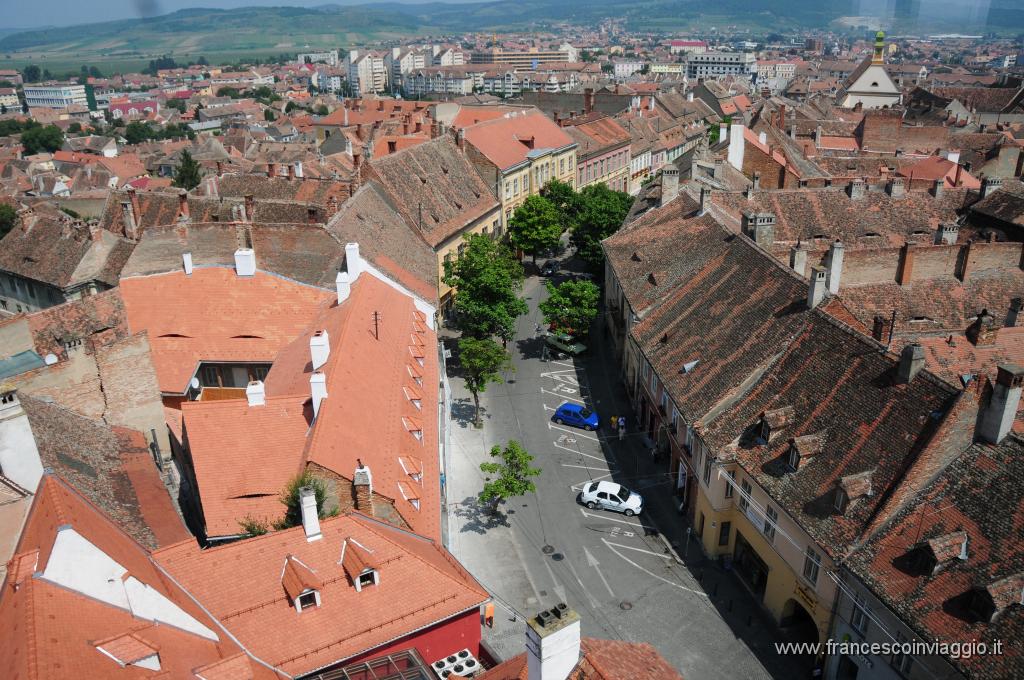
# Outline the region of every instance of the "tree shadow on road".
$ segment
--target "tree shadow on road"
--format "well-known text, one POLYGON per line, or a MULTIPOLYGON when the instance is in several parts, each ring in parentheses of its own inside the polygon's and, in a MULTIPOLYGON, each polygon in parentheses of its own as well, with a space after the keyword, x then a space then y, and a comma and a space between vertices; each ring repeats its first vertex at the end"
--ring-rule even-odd
POLYGON ((457 517, 465 521, 460 530, 462 532, 473 532, 481 535, 485 534, 488 530, 500 527, 510 527, 506 513, 487 504, 481 504, 475 496, 468 496, 456 506, 454 513, 457 517))
MULTIPOLYGON (((473 401, 471 397, 462 397, 464 398, 453 399, 451 406, 451 419, 455 422, 463 429, 468 429, 473 427, 475 413, 475 409, 473 401)), ((485 406, 480 406, 481 422, 489 418, 488 411, 485 406)))
POLYGON ((517 340, 515 343, 522 357, 526 359, 534 359, 541 358, 543 350, 545 345, 543 337, 534 336, 517 340))

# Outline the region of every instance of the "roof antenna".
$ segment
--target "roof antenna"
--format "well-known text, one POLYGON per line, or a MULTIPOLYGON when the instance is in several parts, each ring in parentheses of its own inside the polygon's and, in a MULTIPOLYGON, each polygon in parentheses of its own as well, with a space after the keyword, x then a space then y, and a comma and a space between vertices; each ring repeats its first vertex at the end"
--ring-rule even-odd
POLYGON ((377 311, 373 311, 374 332, 373 330, 375 339, 379 340, 379 329, 380 313, 377 311))

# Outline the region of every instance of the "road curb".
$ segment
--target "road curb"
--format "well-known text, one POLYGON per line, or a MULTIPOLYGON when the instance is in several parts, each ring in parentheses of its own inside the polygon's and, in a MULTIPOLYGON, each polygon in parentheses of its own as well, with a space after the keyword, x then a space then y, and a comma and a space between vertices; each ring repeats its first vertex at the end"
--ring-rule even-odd
POLYGON ((676 563, 682 566, 686 566, 684 562, 679 556, 674 548, 661 530, 659 529, 658 537, 665 546, 666 549, 676 563))

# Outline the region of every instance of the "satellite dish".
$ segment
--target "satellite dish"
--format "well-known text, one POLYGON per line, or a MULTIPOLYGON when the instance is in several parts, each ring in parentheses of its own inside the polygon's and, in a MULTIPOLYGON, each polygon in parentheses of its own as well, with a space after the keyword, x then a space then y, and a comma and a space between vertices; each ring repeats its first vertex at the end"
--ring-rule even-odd
POLYGON ((58 362, 58 358, 54 353, 49 353, 44 357, 44 361, 45 365, 50 366, 55 364, 58 362))
POLYGON ((200 382, 197 377, 193 377, 190 382, 190 387, 193 389, 199 389, 200 387, 200 382))

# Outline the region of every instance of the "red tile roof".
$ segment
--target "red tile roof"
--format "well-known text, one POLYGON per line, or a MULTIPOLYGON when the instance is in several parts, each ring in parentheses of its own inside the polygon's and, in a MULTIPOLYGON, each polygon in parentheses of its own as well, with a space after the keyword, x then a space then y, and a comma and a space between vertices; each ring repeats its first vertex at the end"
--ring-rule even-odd
POLYGON ((957 187, 971 189, 977 189, 981 186, 980 181, 961 167, 958 179, 957 174, 958 165, 948 159, 937 156, 932 156, 911 165, 902 166, 897 173, 904 177, 912 177, 916 180, 935 180, 943 178, 947 188, 957 187), (954 184, 959 179, 960 184, 954 184))
POLYGON ((303 593, 309 590, 322 590, 324 586, 323 582, 309 567, 294 556, 289 554, 286 557, 281 581, 285 591, 293 601, 303 593))
POLYGON ((527 155, 532 151, 544 149, 558 149, 574 144, 571 137, 538 110, 530 110, 466 127, 464 132, 466 141, 473 146, 501 171, 528 160, 527 155))
POLYGON ((437 543, 357 514, 328 518, 321 522, 322 539, 307 543, 302 526, 202 551, 193 543, 169 547, 154 554, 159 563, 195 595, 253 654, 291 674, 302 674, 369 652, 416 629, 431 626, 479 606, 489 598, 485 590, 437 543), (322 581, 321 606, 297 612, 281 583, 282 563, 288 554, 301 561, 322 581), (357 540, 379 566, 380 582, 357 592, 339 562, 345 540, 357 540))
MULTIPOLYGON (((650 643, 639 643, 588 638, 581 639, 582 658, 567 680, 682 680, 682 676, 667 662, 650 643)), ((479 680, 528 680, 527 656, 525 652, 485 672, 479 680)))
POLYGON ((163 393, 182 394, 201 361, 270 362, 281 348, 307 326, 323 304, 336 297, 336 293, 303 285, 259 271, 252 277, 239 277, 231 269, 220 267, 196 268, 190 277, 181 272, 122 279, 120 285, 132 333, 147 331, 160 389, 163 393))

